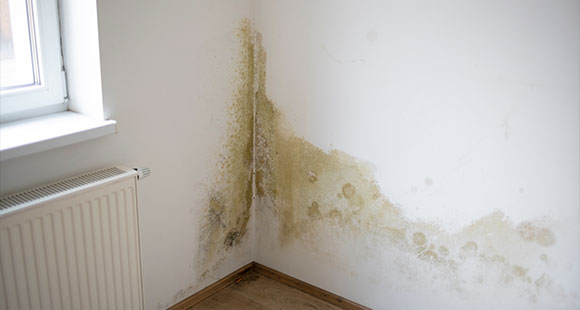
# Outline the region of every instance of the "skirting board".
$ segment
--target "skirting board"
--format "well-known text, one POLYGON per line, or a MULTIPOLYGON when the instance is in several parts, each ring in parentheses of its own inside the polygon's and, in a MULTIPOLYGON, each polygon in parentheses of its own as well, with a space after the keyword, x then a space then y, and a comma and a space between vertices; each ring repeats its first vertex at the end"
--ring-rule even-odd
POLYGON ((370 310, 370 308, 363 306, 344 298, 329 292, 310 284, 268 267, 255 262, 252 262, 227 276, 196 293, 190 296, 168 309, 170 310, 185 310, 194 309, 194 306, 204 300, 242 278, 245 275, 253 271, 261 275, 289 286, 329 303, 346 310, 370 310))
POLYGON ((236 281, 241 278, 246 274, 254 270, 254 261, 244 266, 223 278, 205 288, 190 296, 186 298, 180 302, 169 308, 168 310, 186 310, 193 309, 194 306, 202 301, 207 298, 211 296, 230 285, 236 281))

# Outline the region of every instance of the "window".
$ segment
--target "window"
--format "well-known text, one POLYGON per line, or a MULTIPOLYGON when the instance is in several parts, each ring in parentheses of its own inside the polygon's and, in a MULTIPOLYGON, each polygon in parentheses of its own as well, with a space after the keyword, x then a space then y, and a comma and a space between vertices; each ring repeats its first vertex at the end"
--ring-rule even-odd
POLYGON ((6 122, 56 112, 67 110, 66 89, 60 41, 58 5, 57 0, 0 0, 0 51, 1 55, 0 70, 0 122, 6 122))
POLYGON ((1 61, 0 66, 0 162, 116 133, 116 121, 105 118, 102 96, 97 13, 97 0, 0 0, 1 61), (67 80, 65 85, 63 62, 67 68, 66 74, 67 80))

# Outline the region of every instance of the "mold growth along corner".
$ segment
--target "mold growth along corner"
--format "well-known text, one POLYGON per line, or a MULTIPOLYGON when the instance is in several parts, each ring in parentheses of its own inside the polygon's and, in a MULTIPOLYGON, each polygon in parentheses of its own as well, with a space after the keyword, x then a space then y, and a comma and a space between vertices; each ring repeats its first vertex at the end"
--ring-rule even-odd
MULTIPOLYGON (((254 30, 249 20, 243 20, 238 28, 238 39, 240 44, 235 91, 230 109, 225 150, 217 168, 218 174, 208 194, 207 211, 203 220, 201 237, 201 278, 208 276, 247 235, 254 190, 259 202, 255 211, 276 224, 277 231, 267 231, 277 236, 278 248, 283 249, 292 242, 316 251, 326 245, 316 243, 321 233, 328 237, 330 242, 339 242, 344 237, 362 240, 373 240, 383 249, 400 256, 395 261, 405 265, 397 269, 401 278, 413 279, 418 270, 429 270, 422 277, 413 281, 441 282, 459 295, 465 292, 483 290, 490 287, 514 291, 513 295, 532 304, 543 298, 569 300, 569 293, 562 290, 551 273, 550 265, 546 263, 552 255, 551 249, 559 241, 552 229, 556 223, 546 218, 514 224, 500 209, 476 221, 456 233, 450 233, 435 223, 411 220, 404 215, 404 211, 391 202, 376 182, 373 165, 362 161, 338 150, 326 152, 301 137, 296 137, 284 120, 283 115, 266 93, 266 52, 261 44, 261 37, 254 30)), ((341 257, 333 257, 332 249, 327 249, 319 254, 341 263, 341 257)), ((353 251, 359 260, 368 260, 362 249, 353 251)))
POLYGON ((204 270, 200 277, 206 277, 224 258, 227 251, 239 245, 248 233, 253 195, 253 179, 254 119, 254 37, 252 23, 247 19, 243 19, 237 30, 237 37, 239 44, 235 81, 235 88, 232 98, 232 103, 228 108, 227 135, 217 167, 215 179, 211 182, 207 200, 206 213, 202 219, 200 239, 200 262, 199 270, 204 270))
MULTIPOLYGON (((429 270, 433 279, 423 279, 429 281, 441 281, 458 293, 482 289, 486 286, 516 290, 515 295, 532 304, 543 298, 550 301, 557 299, 569 304, 571 298, 578 302, 573 292, 562 292, 551 273, 552 269, 545 262, 558 238, 552 229, 557 224, 548 217, 528 222, 514 223, 500 210, 476 220, 456 233, 450 233, 444 228, 435 223, 409 220, 402 210, 390 201, 376 182, 374 166, 338 150, 326 152, 301 137, 296 137, 284 120, 282 114, 266 93, 266 53, 258 36, 256 47, 255 150, 255 186, 258 199, 257 212, 262 215, 261 220, 276 221, 278 245, 282 249, 290 243, 297 243, 328 259, 332 258, 340 262, 341 257, 333 257, 332 246, 320 243, 320 234, 326 234, 325 242, 340 244, 340 238, 352 238, 358 240, 374 240, 383 247, 400 254, 405 264, 398 270, 429 270), (475 271, 475 276, 465 271, 472 267, 475 271)), ((353 251, 358 259, 367 259, 362 249, 353 251)), ((411 275, 401 275, 407 279, 411 275)))

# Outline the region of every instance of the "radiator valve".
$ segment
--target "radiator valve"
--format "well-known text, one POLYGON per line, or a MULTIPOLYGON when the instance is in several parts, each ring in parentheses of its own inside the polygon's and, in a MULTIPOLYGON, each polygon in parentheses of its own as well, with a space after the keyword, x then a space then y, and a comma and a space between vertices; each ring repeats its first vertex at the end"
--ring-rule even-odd
POLYGON ((137 177, 139 181, 140 180, 147 177, 151 174, 151 170, 149 168, 145 167, 135 167, 137 168, 132 168, 138 173, 137 177))

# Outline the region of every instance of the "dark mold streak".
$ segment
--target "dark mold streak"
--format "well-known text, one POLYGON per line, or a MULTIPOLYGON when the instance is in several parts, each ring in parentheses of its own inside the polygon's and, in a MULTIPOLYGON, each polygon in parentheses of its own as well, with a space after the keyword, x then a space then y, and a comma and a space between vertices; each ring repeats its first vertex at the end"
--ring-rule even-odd
MULTIPOLYGON (((496 211, 476 221, 456 233, 450 233, 432 223, 411 220, 383 194, 374 177, 374 167, 338 150, 325 152, 304 139, 295 136, 285 123, 279 110, 266 94, 266 53, 261 44, 261 36, 253 30, 249 21, 244 19, 239 29, 238 36, 241 46, 237 89, 230 111, 229 134, 225 153, 219 167, 219 176, 215 182, 215 188, 210 195, 208 210, 201 235, 204 271, 216 265, 227 249, 239 245, 247 233, 252 201, 252 184, 259 199, 256 212, 271 213, 279 228, 278 235, 281 248, 292 242, 302 241, 308 243, 309 237, 324 229, 338 229, 352 235, 373 236, 390 247, 415 256, 420 261, 438 270, 451 279, 460 278, 460 266, 468 261, 475 261, 482 270, 498 270, 505 286, 516 281, 524 285, 525 293, 532 301, 540 291, 553 289, 551 277, 542 270, 523 267, 530 260, 521 260, 521 251, 544 262, 548 261, 547 254, 540 253, 556 243, 556 237, 547 224, 551 221, 523 222, 516 226, 500 211, 496 211)), ((461 292, 466 284, 457 280, 456 289, 461 292)), ((432 187, 433 180, 427 177, 425 184, 432 187)), ((478 284, 487 277, 483 273, 478 284)))

